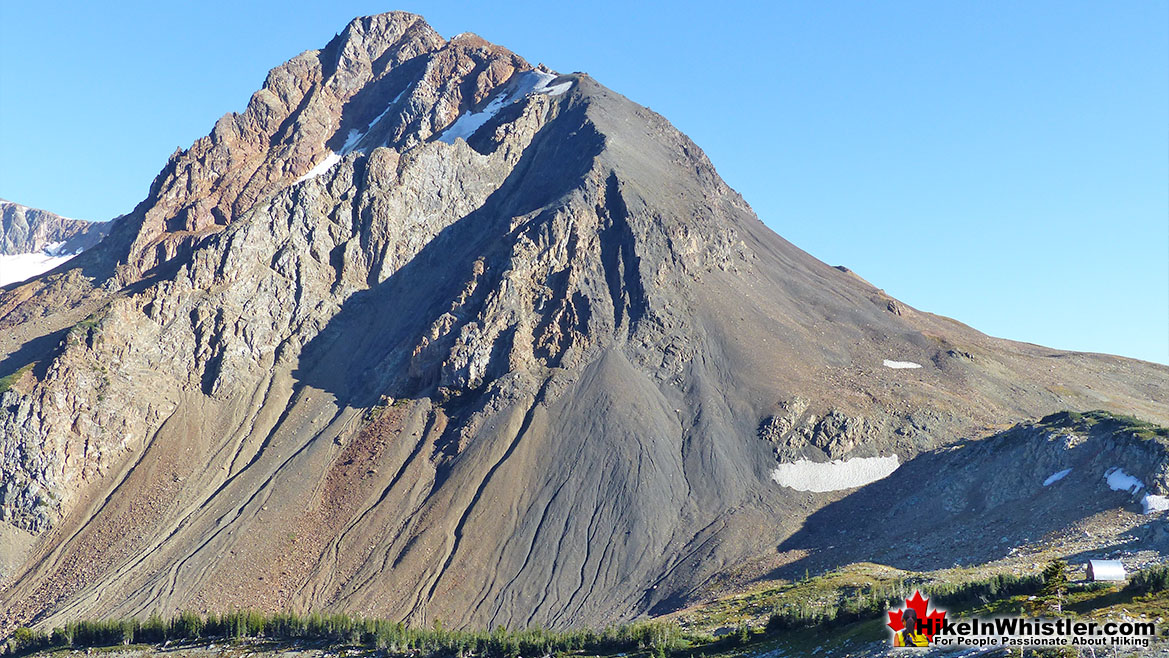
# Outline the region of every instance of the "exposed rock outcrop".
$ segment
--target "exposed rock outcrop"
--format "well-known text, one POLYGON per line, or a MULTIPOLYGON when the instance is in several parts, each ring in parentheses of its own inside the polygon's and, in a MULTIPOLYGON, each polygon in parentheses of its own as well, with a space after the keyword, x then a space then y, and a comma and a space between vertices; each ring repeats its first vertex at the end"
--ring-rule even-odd
MULTIPOLYGON (((1109 526, 1102 518, 1120 513, 1147 519, 1133 530, 1137 542, 1124 547, 1129 550, 1166 550, 1163 518, 1152 509, 1169 491, 1169 429, 1147 426, 1129 419, 1098 412, 1071 414, 1062 411, 1036 422, 1023 423, 984 439, 960 442, 922 453, 901 466, 896 473, 811 514, 804 528, 784 541, 779 550, 797 552, 806 557, 786 568, 792 573, 821 569, 835 564, 871 560, 898 567, 931 570, 962 564, 980 564, 1012 557, 1020 547, 1059 541, 1069 545, 1084 544, 1086 530, 1068 531, 1089 523, 1109 526), (1076 541, 1068 542, 1068 534, 1076 535, 1076 541)), ((1107 542, 1096 547, 1098 551, 1115 550, 1117 546, 1107 542)))

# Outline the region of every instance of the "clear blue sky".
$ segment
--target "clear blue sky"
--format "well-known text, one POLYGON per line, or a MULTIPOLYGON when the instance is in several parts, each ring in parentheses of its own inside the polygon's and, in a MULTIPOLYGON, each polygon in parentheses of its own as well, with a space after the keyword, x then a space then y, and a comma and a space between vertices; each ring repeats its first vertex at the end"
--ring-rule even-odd
POLYGON ((16 2, 0 2, 5 54, 0 58, 0 196, 79 218, 108 219, 134 207, 172 151, 207 133, 220 114, 242 110, 268 69, 304 50, 321 47, 354 16, 401 8, 422 14, 445 37, 469 30, 561 71, 586 71, 608 86, 663 114, 704 148, 724 177, 774 230, 829 264, 843 264, 914 307, 948 315, 994 335, 1069 349, 1110 352, 1169 364, 1169 2, 780 2, 647 3, 449 2, 16 2))

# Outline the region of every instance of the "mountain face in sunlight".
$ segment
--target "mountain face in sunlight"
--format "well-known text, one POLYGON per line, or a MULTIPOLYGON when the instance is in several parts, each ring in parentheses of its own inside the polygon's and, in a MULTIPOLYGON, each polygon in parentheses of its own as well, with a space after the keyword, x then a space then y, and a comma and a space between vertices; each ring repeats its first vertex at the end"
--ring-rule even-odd
POLYGON ((716 579, 788 566, 796 557, 781 551, 817 512, 871 482, 889 483, 917 455, 1064 409, 1105 409, 1169 422, 1169 368, 1118 357, 1066 352, 991 338, 952 320, 909 308, 846 270, 825 265, 770 231, 720 178, 700 149, 662 117, 580 74, 560 75, 469 33, 445 40, 415 14, 393 13, 356 19, 322 49, 305 52, 272 70, 243 113, 222 116, 209 135, 171 156, 136 209, 112 222, 108 237, 52 273, 0 294, 0 547, 0 625, 197 610, 344 610, 426 624, 590 626, 676 609, 716 579))

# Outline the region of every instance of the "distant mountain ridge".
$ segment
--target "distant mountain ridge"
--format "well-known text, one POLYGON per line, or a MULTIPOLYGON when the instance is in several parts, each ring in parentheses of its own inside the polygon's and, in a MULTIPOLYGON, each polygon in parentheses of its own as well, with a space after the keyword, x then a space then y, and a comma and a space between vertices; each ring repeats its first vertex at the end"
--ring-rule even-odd
MULTIPOLYGON (((817 513, 916 456, 1061 410, 1103 409, 1169 423, 1169 368, 1132 359, 1062 351, 989 337, 950 319, 912 309, 852 274, 822 263, 769 230, 717 173, 701 149, 666 120, 582 73, 558 74, 469 33, 445 40, 417 15, 397 12, 355 19, 322 49, 304 52, 272 70, 243 113, 222 116, 208 135, 171 156, 138 206, 112 223, 108 237, 56 271, 0 293, 0 539, 15 566, 0 576, 0 626, 187 610, 347 610, 423 624, 593 626, 674 609, 749 565, 790 569, 808 554, 781 550, 817 513), (808 474, 856 459, 846 489, 808 474)), ((1151 493, 1169 494, 1169 473, 1141 471, 1151 493)), ((834 534, 803 550, 830 559, 834 534)))
POLYGON ((62 217, 53 213, 0 199, 0 287, 31 278, 59 266, 75 255, 99 243, 109 230, 111 224, 90 222, 62 217))
POLYGON ((89 248, 99 243, 109 229, 109 224, 104 222, 93 222, 63 217, 51 212, 0 199, 0 255, 35 253, 51 248, 55 255, 72 254, 89 248))

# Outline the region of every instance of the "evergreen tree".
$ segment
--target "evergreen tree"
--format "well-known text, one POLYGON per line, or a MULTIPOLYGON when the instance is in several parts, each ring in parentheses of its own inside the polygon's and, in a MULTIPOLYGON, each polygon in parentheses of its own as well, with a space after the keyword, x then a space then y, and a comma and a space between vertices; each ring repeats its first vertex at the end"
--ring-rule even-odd
POLYGON ((1068 565, 1063 559, 1055 559, 1045 568, 1043 574, 1044 584, 1040 591, 1039 598, 1043 605, 1044 609, 1058 615, 1062 614, 1062 607, 1064 599, 1068 591, 1068 565))

